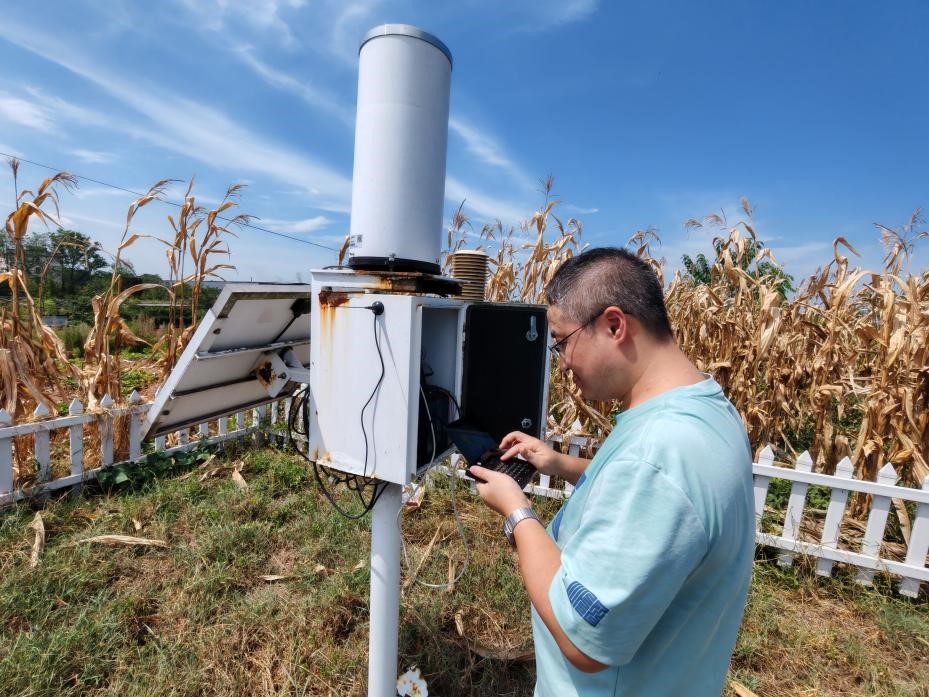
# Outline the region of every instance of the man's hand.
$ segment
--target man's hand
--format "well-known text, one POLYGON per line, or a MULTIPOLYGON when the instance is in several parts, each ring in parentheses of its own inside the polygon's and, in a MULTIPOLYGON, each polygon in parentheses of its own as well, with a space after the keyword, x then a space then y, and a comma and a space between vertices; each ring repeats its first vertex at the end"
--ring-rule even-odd
POLYGON ((520 431, 515 431, 506 435, 501 441, 500 448, 506 451, 501 456, 501 460, 507 460, 514 456, 518 456, 532 464, 540 473, 565 479, 574 485, 589 463, 589 460, 559 453, 554 450, 544 442, 534 437, 520 431))
POLYGON ((505 517, 517 509, 530 506, 529 501, 514 479, 506 474, 478 466, 472 466, 469 471, 475 476, 485 481, 476 483, 477 492, 488 506, 501 515, 505 517))
POLYGON ((501 460, 507 460, 514 456, 518 456, 527 461, 543 474, 558 476, 560 470, 558 466, 559 453, 555 452, 552 448, 542 441, 521 431, 515 431, 505 435, 500 444, 500 448, 505 451, 501 456, 501 460))

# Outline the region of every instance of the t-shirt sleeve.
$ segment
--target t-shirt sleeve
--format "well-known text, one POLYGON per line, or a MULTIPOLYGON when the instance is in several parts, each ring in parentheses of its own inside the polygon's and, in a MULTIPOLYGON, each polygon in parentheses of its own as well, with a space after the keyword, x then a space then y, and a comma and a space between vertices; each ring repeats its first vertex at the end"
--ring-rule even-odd
POLYGON ((687 496, 657 468, 645 462, 621 461, 609 462, 595 479, 586 485, 592 486, 577 532, 562 546, 560 567, 549 589, 549 598, 557 621, 572 643, 591 658, 609 665, 622 665, 630 660, 672 602, 684 582, 705 555, 708 543, 704 527, 687 496))

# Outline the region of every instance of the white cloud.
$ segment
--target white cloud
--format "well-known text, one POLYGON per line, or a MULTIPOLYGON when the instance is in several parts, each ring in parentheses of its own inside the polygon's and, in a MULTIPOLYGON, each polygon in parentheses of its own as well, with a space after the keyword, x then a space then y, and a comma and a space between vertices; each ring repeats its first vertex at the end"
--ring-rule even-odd
POLYGON ((105 152, 82 149, 73 149, 68 152, 84 162, 95 164, 108 163, 112 162, 116 159, 113 154, 105 152))
POLYGON ((20 158, 24 156, 21 151, 14 147, 4 143, 0 143, 0 152, 4 153, 9 156, 20 158))
POLYGON ((118 129, 165 149, 219 168, 264 174, 282 182, 319 191, 319 196, 312 204, 325 210, 347 210, 351 187, 349 178, 323 164, 270 141, 247 130, 217 110, 194 101, 159 92, 152 88, 141 90, 129 79, 94 64, 75 46, 51 39, 27 27, 8 23, 0 24, 0 36, 17 45, 63 67, 97 86, 151 122, 154 127, 144 128, 128 118, 114 122, 118 129))
POLYGON ((72 227, 75 220, 87 222, 117 230, 124 230, 124 225, 114 221, 75 213, 71 213, 67 216, 63 216, 60 220, 63 227, 72 227))
POLYGON ((270 85, 275 88, 284 90, 296 95, 305 101, 312 108, 332 114, 345 124, 352 127, 354 121, 354 115, 353 111, 340 102, 337 97, 306 82, 300 81, 287 74, 272 68, 255 56, 252 47, 245 46, 237 49, 234 53, 237 57, 270 85))
POLYGON ((539 186, 506 155, 503 147, 490 135, 481 131, 460 117, 454 116, 449 119, 449 130, 462 139, 467 150, 481 161, 487 164, 502 170, 521 188, 527 191, 535 189, 539 186))
POLYGON ((136 198, 135 195, 122 190, 110 187, 78 187, 71 193, 77 199, 100 198, 123 198, 127 203, 136 198))
POLYGON ((371 14, 375 6, 381 4, 379 0, 361 0, 341 6, 336 16, 328 19, 328 23, 322 26, 330 26, 329 49, 332 55, 337 57, 347 64, 356 65, 360 39, 362 38, 369 22, 368 18, 371 14))
POLYGON ((456 204, 460 204, 464 200, 464 209, 467 214, 478 217, 481 222, 492 222, 499 219, 506 225, 512 225, 518 227, 521 222, 530 217, 534 212, 533 207, 517 202, 504 200, 475 190, 452 176, 447 176, 445 192, 446 199, 456 204))
POLYGON ((324 228, 331 224, 334 221, 322 215, 300 220, 287 220, 263 218, 256 221, 256 224, 277 232, 294 234, 312 232, 324 228))
POLYGON ((31 86, 26 86, 25 90, 40 104, 44 111, 56 114, 60 119, 62 123, 76 123, 80 125, 108 128, 114 127, 114 120, 102 113, 73 103, 55 96, 46 95, 43 91, 31 86))
POLYGON ((0 94, 0 118, 4 119, 9 122, 48 133, 58 131, 54 121, 43 108, 32 102, 5 94, 0 94))
POLYGON ((580 215, 589 215, 599 213, 601 209, 594 207, 587 208, 578 206, 571 204, 566 204, 564 203, 557 207, 564 212, 574 213, 580 215))
POLYGON ((598 8, 599 0, 532 0, 532 2, 520 2, 517 6, 528 16, 517 29, 523 31, 541 31, 584 20, 593 14, 598 8))
MULTIPOLYGON (((251 29, 273 35, 276 43, 289 50, 301 45, 291 29, 291 24, 281 16, 282 4, 276 0, 181 0, 181 4, 195 17, 193 21, 212 32, 228 32, 229 24, 242 24, 251 29)), ((292 10, 300 9, 305 3, 291 0, 285 4, 292 10)))

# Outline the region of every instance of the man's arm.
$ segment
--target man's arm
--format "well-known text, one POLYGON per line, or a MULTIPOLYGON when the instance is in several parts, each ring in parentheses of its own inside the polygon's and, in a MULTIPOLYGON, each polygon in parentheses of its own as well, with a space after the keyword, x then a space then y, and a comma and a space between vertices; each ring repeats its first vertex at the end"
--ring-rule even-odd
MULTIPOLYGON (((597 672, 608 667, 589 657, 574 645, 562 629, 555 616, 548 597, 548 591, 561 564, 561 552, 540 523, 527 519, 517 524, 514 531, 521 575, 531 602, 568 661, 576 668, 584 672, 597 672)), ((517 509, 530 506, 529 501, 514 480, 506 474, 480 467, 472 467, 471 471, 485 481, 476 483, 477 491, 487 505, 505 517, 517 509)))
POLYGON ((602 671, 608 666, 588 656, 575 646, 561 628, 554 614, 548 595, 549 589, 561 564, 560 550, 541 524, 531 519, 526 519, 517 525, 514 531, 521 575, 529 597, 535 609, 555 640, 559 648, 571 664, 580 671, 590 673, 602 671))

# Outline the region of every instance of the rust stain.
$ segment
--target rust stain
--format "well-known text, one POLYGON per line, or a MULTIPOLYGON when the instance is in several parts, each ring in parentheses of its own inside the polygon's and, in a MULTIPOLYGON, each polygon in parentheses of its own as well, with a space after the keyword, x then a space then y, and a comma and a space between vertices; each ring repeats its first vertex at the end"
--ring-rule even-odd
POLYGON ((349 298, 348 293, 329 290, 322 290, 318 292, 319 303, 321 308, 330 307, 337 307, 346 303, 349 298))

